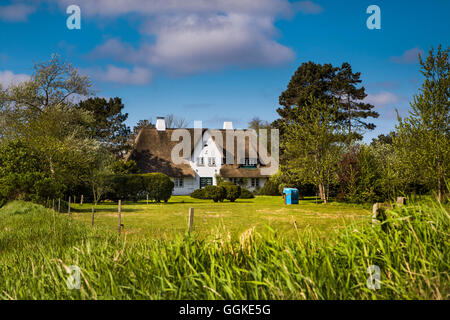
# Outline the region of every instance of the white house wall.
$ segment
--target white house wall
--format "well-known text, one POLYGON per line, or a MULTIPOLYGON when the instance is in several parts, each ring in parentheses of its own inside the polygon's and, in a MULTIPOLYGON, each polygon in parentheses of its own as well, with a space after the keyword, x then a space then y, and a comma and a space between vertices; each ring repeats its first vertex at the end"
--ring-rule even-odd
POLYGON ((222 159, 221 154, 217 146, 211 137, 210 131, 206 131, 203 136, 203 140, 200 140, 194 148, 193 154, 191 158, 190 164, 195 173, 197 185, 196 189, 200 188, 200 177, 213 177, 213 185, 217 185, 216 176, 220 171, 221 163, 222 159), (208 157, 213 157, 215 160, 215 166, 208 166, 208 157), (199 166, 197 162, 198 157, 204 157, 204 166, 199 166))

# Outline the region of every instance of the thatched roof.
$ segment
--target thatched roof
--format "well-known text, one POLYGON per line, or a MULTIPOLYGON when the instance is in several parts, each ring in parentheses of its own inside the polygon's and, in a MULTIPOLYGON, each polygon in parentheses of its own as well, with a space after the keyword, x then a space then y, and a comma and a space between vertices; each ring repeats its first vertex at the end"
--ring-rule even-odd
MULTIPOLYGON (((202 135, 198 134, 194 135, 194 128, 186 129, 191 138, 190 145, 191 152, 180 165, 173 163, 171 155, 173 148, 181 142, 172 140, 172 135, 175 129, 168 129, 164 131, 159 131, 154 128, 143 128, 139 133, 136 139, 134 150, 126 157, 131 160, 135 160, 141 172, 161 172, 166 174, 171 177, 194 177, 195 174, 189 163, 190 158, 195 146, 207 129, 202 129, 202 135)), ((234 177, 238 178, 247 177, 257 177, 270 176, 261 174, 261 165, 258 161, 257 168, 242 168, 239 163, 237 148, 238 141, 245 141, 245 146, 244 157, 248 158, 254 156, 259 157, 257 150, 257 138, 254 132, 247 130, 239 130, 233 131, 235 143, 234 144, 234 150, 227 150, 227 141, 231 136, 226 134, 226 130, 208 130, 218 147, 223 153, 220 155, 224 158, 231 155, 234 160, 233 164, 223 164, 220 170, 220 175, 224 177, 234 177)))

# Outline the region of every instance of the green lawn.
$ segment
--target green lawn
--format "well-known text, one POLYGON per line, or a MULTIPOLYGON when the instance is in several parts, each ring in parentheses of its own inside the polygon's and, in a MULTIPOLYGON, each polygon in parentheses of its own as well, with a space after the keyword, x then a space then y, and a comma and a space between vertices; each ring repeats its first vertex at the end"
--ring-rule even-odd
MULTIPOLYGON (((301 200, 299 205, 284 205, 282 197, 270 196, 259 196, 253 199, 239 199, 234 203, 227 201, 220 203, 215 203, 210 200, 202 200, 194 199, 188 196, 173 196, 168 203, 151 203, 147 205, 145 200, 138 203, 122 203, 122 222, 124 226, 123 233, 129 237, 147 237, 169 239, 182 234, 187 230, 189 208, 194 207, 194 231, 198 237, 204 238, 215 237, 220 231, 221 235, 226 234, 234 238, 246 230, 255 227, 256 231, 263 233, 272 228, 280 236, 296 236, 297 232, 295 223, 299 231, 308 228, 318 231, 323 235, 342 228, 354 221, 367 221, 371 216, 371 210, 362 206, 338 203, 316 204, 314 199, 301 200)), ((96 208, 95 225, 116 231, 118 223, 117 214, 117 203, 106 202, 99 204, 96 208)), ((73 204, 73 218, 91 224, 91 204, 73 204)))

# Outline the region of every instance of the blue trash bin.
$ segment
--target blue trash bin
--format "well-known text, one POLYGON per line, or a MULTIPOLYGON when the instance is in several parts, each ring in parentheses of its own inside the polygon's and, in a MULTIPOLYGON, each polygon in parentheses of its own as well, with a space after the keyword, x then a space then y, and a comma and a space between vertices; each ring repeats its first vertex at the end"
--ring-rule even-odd
POLYGON ((299 190, 295 188, 284 188, 283 191, 283 197, 286 205, 287 204, 298 204, 299 202, 299 190))

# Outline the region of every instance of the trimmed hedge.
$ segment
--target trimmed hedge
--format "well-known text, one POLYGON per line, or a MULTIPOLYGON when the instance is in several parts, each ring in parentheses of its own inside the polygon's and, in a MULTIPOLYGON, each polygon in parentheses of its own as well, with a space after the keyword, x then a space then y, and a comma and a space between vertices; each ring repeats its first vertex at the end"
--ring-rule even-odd
POLYGON ((193 191, 190 195, 190 197, 197 199, 204 199, 202 200, 206 199, 205 192, 204 194, 204 189, 197 189, 193 191))
POLYGON ((206 198, 207 199, 211 199, 215 202, 219 202, 217 201, 223 202, 223 201, 226 197, 226 189, 222 186, 211 186, 209 185, 204 187, 204 191, 203 191, 206 198))
POLYGON ((226 199, 232 202, 233 202, 240 197, 241 193, 241 187, 232 183, 233 182, 222 182, 222 183, 218 185, 221 186, 225 188, 226 192, 226 199))
POLYGON ((255 197, 253 193, 250 191, 246 189, 242 188, 241 193, 239 199, 250 199, 255 197))
POLYGON ((167 202, 171 197, 174 184, 167 175, 160 173, 151 173, 147 174, 111 175, 107 177, 107 185, 110 187, 105 197, 108 199, 116 201, 120 199, 125 200, 135 201, 146 198, 147 193, 150 201, 151 200, 158 202, 162 201, 167 202))

